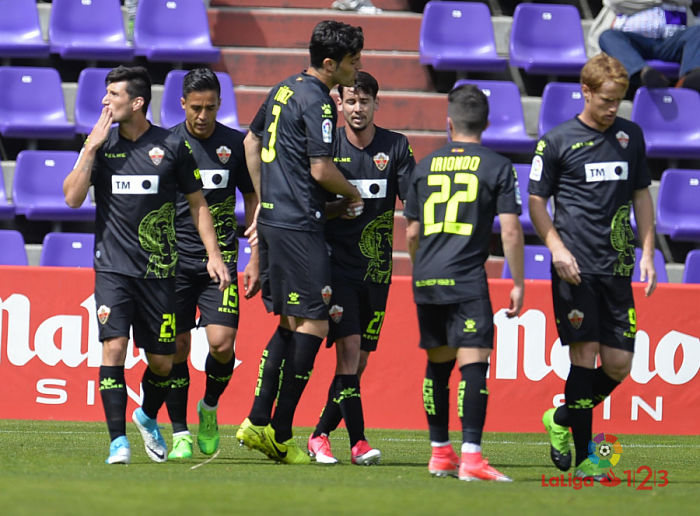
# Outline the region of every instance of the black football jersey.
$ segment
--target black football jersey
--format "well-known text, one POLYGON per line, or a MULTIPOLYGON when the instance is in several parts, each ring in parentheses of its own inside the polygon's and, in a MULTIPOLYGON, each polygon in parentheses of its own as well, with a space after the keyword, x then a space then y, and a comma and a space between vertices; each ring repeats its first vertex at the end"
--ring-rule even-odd
MULTIPOLYGON (((189 133, 184 121, 170 130, 188 141, 199 169, 203 186, 203 192, 211 212, 223 261, 227 263, 237 260, 237 221, 235 215, 236 187, 244 194, 255 192, 246 165, 242 133, 217 122, 213 134, 203 141, 189 133)), ((176 233, 179 252, 191 258, 206 259, 206 250, 192 219, 188 203, 183 194, 178 194, 176 209, 176 233)))
POLYGON ((393 221, 396 198, 405 199, 410 176, 415 166, 412 150, 404 135, 378 127, 370 145, 363 149, 358 148, 348 141, 345 128, 341 127, 337 131, 334 149, 334 162, 346 178, 357 187, 363 197, 364 207, 361 215, 353 219, 334 218, 327 221, 325 231, 327 241, 331 247, 331 263, 334 268, 334 276, 377 283, 390 283, 392 270, 393 232, 393 221))
POLYGON ((635 123, 618 117, 610 128, 602 133, 586 125, 576 117, 552 129, 538 142, 530 171, 528 193, 545 198, 554 197, 554 225, 564 244, 575 257, 582 273, 593 274, 631 276, 635 262, 634 237, 630 224, 631 201, 635 190, 648 187, 652 180, 646 163, 643 133, 635 123))
POLYGON ((332 157, 337 114, 336 108, 326 85, 311 75, 301 73, 290 77, 273 88, 250 126, 250 131, 262 138, 261 207, 257 223, 298 230, 322 231, 325 220, 325 206, 326 192, 312 177, 310 171, 310 157, 332 157))
POLYGON ((202 184, 197 166, 188 144, 179 136, 161 127, 151 126, 135 143, 120 136, 117 127, 110 129, 107 139, 98 150, 91 173, 91 182, 94 186, 96 206, 95 253, 95 271, 114 272, 128 276, 155 279, 173 277, 178 257, 174 221, 177 190, 187 195, 201 189, 202 184))
POLYGON ((504 213, 521 214, 521 205, 516 172, 510 160, 478 144, 456 142, 444 146, 420 161, 412 176, 404 213, 409 220, 418 220, 420 224, 419 244, 413 266, 413 289, 415 302, 419 304, 450 304, 489 295, 484 264, 488 256, 494 215, 504 213))

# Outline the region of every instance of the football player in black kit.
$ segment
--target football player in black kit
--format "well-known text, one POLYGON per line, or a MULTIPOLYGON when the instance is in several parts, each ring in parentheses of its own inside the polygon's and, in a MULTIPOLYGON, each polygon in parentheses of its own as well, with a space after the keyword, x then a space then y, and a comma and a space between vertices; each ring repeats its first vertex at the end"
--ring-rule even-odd
MULTIPOLYGON (((257 199, 246 167, 243 134, 216 121, 220 100, 220 84, 214 72, 206 67, 190 70, 184 78, 181 102, 186 120, 171 129, 189 143, 199 168, 203 184, 203 192, 212 215, 223 260, 228 266, 232 284, 222 293, 206 271, 206 250, 193 223, 185 196, 178 195, 175 218, 179 257, 176 279, 177 300, 176 309, 177 330, 175 355, 172 373, 172 388, 165 401, 173 427, 173 444, 169 459, 192 457, 192 439, 186 423, 188 393, 190 378, 187 360, 191 345, 190 330, 196 326, 205 326, 209 350, 205 363, 206 387, 203 399, 197 403, 199 422, 197 441, 199 448, 204 454, 211 455, 218 449, 220 438, 217 417, 218 401, 232 377, 235 359, 234 346, 239 320, 239 294, 237 276, 238 241, 235 208, 237 187, 243 195, 247 225, 252 224, 257 199), (200 310, 200 320, 195 322, 196 308, 200 310)), ((253 247, 251 258, 244 271, 244 295, 251 298, 259 288, 257 247, 253 247)))
POLYGON ((616 116, 619 105, 624 98, 629 84, 627 72, 617 59, 602 53, 588 60, 581 73, 581 88, 585 102, 582 113, 551 130, 538 142, 529 177, 529 209, 536 230, 552 253, 552 295, 558 333, 563 345, 568 345, 571 367, 565 386, 565 405, 544 412, 543 422, 551 440, 550 455, 555 465, 565 472, 571 465, 569 426, 572 430, 576 455, 575 477, 607 480, 607 474, 588 458, 588 446, 591 439, 593 407, 603 401, 629 373, 633 355, 637 321, 631 283, 635 259, 634 234, 630 225, 631 204, 634 208, 642 251, 640 264, 641 280, 647 281, 646 296, 655 290, 656 276, 653 260, 655 237, 652 200, 648 189, 651 179, 646 160, 643 134, 638 125, 616 116), (554 197, 555 213, 553 222, 545 208, 550 195, 554 197), (601 358, 602 365, 596 368, 596 356, 601 358))
POLYGON ((352 86, 359 67, 364 38, 361 28, 334 21, 322 21, 314 28, 309 45, 310 67, 304 72, 292 76, 273 87, 257 114, 244 141, 249 172, 260 201, 256 225, 259 245, 262 297, 267 309, 280 316, 279 325, 262 354, 253 408, 236 433, 237 440, 251 448, 258 449, 273 459, 289 464, 309 464, 310 458, 296 443, 292 435, 292 422, 296 407, 310 376, 318 349, 328 332, 328 304, 332 295, 329 259, 324 236, 326 193, 338 194, 347 199, 346 213, 356 216, 361 213, 363 201, 358 189, 349 183, 333 163, 333 150, 337 113, 329 92, 337 84, 352 86), (271 419, 272 406, 279 392, 276 407, 271 419))
POLYGON ((406 136, 375 126, 374 121, 379 86, 371 74, 359 71, 352 87, 339 86, 339 108, 345 120, 345 126, 338 128, 335 142, 334 161, 345 177, 358 187, 364 199, 363 213, 355 219, 342 216, 343 201, 327 204, 326 240, 331 247, 331 270, 333 294, 331 301, 328 345, 335 343, 337 360, 336 371, 329 390, 328 399, 318 424, 308 441, 309 453, 320 463, 336 463, 337 459, 332 454, 328 435, 344 418, 349 435, 352 464, 367 465, 377 463, 381 457, 380 451, 369 446, 364 434, 364 420, 360 392, 359 379, 366 366, 369 353, 376 350, 385 313, 392 268, 393 221, 396 198, 405 199, 405 187, 416 162, 406 136))
POLYGON ((474 85, 465 85, 450 92, 448 96, 448 127, 453 141, 429 155, 417 165, 410 182, 404 213, 408 220, 407 232, 408 246, 413 262, 413 291, 417 309, 420 332, 420 347, 426 350, 428 360, 423 386, 423 400, 428 422, 432 452, 428 467, 430 473, 436 476, 456 476, 465 481, 479 480, 508 481, 512 480, 488 464, 481 451, 481 442, 489 392, 485 381, 494 336, 493 315, 484 263, 488 257, 494 215, 498 214, 504 252, 514 276, 507 317, 516 317, 522 308, 524 293, 523 264, 523 233, 518 217, 521 207, 516 173, 510 160, 480 145, 481 133, 487 128, 489 108, 487 97, 474 85), (462 424, 461 459, 454 451, 448 435, 449 409, 449 377, 457 361, 461 377, 457 398, 458 414, 462 424))
POLYGON ((151 81, 145 68, 119 66, 108 73, 102 114, 85 143, 74 168, 66 178, 63 186, 66 203, 73 208, 83 203, 91 183, 95 188, 96 215, 95 262, 95 293, 100 339, 103 344, 102 364, 100 368, 100 390, 111 440, 108 464, 129 463, 131 454, 126 432, 125 414, 127 401, 124 367, 130 330, 132 326, 135 345, 144 349, 148 363, 142 379, 143 404, 133 412, 132 419, 142 435, 148 457, 157 462, 167 461, 167 446, 158 428, 156 416, 170 389, 170 375, 175 349, 175 271, 178 257, 174 225, 176 192, 181 191, 186 197, 193 220, 208 254, 207 273, 222 292, 229 288, 230 278, 228 268, 222 259, 208 206, 201 191, 202 185, 198 169, 188 145, 181 137, 147 122, 146 113, 151 97, 151 81))

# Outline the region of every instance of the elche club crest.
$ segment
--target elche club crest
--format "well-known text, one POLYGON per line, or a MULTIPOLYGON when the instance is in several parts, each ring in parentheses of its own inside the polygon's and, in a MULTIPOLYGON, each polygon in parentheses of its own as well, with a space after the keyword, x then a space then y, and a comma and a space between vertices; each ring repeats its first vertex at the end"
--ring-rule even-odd
POLYGON ((623 131, 621 130, 616 133, 616 137, 620 145, 623 149, 627 149, 629 142, 629 135, 623 131))
POLYGON ((223 145, 216 149, 216 153, 218 157, 222 164, 226 164, 229 160, 231 155, 231 150, 228 146, 223 145))
POLYGON ((374 163, 380 171, 384 171, 388 164, 389 160, 389 156, 383 152, 378 152, 373 158, 374 163))
POLYGON ((329 315, 330 317, 336 324, 340 322, 342 318, 344 310, 343 307, 336 304, 332 306, 329 310, 329 315))
POLYGON ((98 318, 99 322, 103 325, 106 324, 107 321, 111 312, 111 308, 106 306, 107 305, 102 305, 98 308, 97 313, 98 318))
POLYGON ((321 292, 323 301, 326 305, 328 305, 331 299, 332 293, 332 288, 328 285, 327 285, 322 288, 321 292))
POLYGON ((149 150, 148 154, 152 162, 157 166, 161 163, 164 156, 164 150, 156 146, 149 150))
POLYGON ((584 313, 577 309, 573 309, 566 315, 570 323, 575 329, 579 329, 581 327, 584 317, 584 313))

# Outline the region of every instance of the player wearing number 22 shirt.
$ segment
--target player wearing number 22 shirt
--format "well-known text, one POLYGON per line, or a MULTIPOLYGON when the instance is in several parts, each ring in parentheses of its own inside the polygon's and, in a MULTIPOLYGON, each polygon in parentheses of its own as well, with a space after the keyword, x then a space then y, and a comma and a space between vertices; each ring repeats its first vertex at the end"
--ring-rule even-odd
POLYGON ((483 480, 510 481, 508 477, 489 465, 481 454, 481 441, 489 391, 485 383, 489 356, 493 346, 493 316, 484 264, 487 258, 494 216, 498 213, 504 252, 513 275, 513 286, 510 293, 510 306, 505 311, 506 316, 515 317, 523 304, 523 235, 518 217, 521 209, 516 173, 510 161, 481 145, 481 134, 488 124, 488 102, 483 92, 473 85, 466 85, 453 90, 448 96, 448 125, 453 141, 427 156, 417 166, 411 178, 404 213, 408 220, 407 233, 408 248, 413 261, 413 290, 420 330, 420 347, 426 350, 428 359, 423 386, 423 401, 428 422, 432 453, 428 466, 429 472, 437 476, 457 476, 462 480, 483 480), (448 434, 449 408, 449 377, 457 361, 461 377, 457 399, 462 428, 461 458, 454 453, 448 434))

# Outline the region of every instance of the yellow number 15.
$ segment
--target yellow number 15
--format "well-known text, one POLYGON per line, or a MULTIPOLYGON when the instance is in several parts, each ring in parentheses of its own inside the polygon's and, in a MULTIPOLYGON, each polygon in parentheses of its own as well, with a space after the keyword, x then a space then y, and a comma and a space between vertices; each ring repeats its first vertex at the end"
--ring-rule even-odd
POLYGON ((424 235, 442 232, 468 236, 472 234, 474 224, 463 222, 457 222, 459 204, 465 202, 472 202, 476 200, 478 189, 478 177, 471 173, 462 172, 454 174, 454 185, 466 185, 465 189, 460 189, 451 194, 452 182, 449 175, 443 174, 431 174, 427 176, 428 186, 439 186, 441 190, 431 193, 424 205, 424 235), (437 204, 446 203, 444 221, 436 221, 435 210, 437 204))

